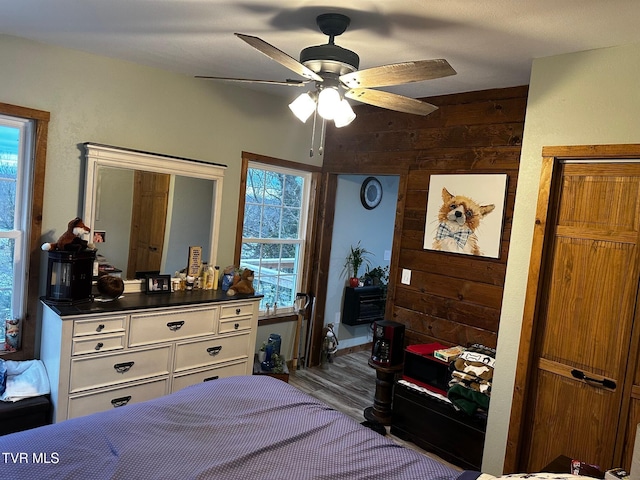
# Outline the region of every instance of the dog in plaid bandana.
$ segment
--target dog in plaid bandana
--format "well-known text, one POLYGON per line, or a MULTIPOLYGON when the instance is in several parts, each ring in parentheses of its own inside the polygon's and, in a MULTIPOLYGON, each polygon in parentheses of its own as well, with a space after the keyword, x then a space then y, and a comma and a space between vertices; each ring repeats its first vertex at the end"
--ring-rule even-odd
POLYGON ((438 214, 438 225, 433 243, 433 249, 442 251, 468 254, 473 255, 482 255, 478 242, 478 238, 476 232, 482 219, 496 208, 494 204, 480 205, 470 198, 462 195, 453 195, 444 187, 442 193, 443 203, 438 214))

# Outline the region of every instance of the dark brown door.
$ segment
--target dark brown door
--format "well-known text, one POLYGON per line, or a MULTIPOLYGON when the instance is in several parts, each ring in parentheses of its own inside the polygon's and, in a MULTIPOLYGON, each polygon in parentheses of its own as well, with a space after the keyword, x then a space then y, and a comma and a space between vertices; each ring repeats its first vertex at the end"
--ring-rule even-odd
POLYGON ((640 219, 640 163, 597 163, 563 163, 551 208, 553 212, 545 241, 545 258, 536 318, 532 378, 528 389, 529 399, 524 420, 526 424, 520 468, 530 472, 538 471, 560 454, 600 465, 604 470, 618 465, 628 412, 628 394, 625 390, 625 378, 630 357, 634 359, 632 333, 638 289, 638 235, 640 219))
POLYGON ((134 178, 134 187, 130 244, 127 274, 127 278, 134 278, 135 272, 140 271, 153 271, 160 270, 164 240, 170 180, 170 175, 148 172, 136 171, 134 178))

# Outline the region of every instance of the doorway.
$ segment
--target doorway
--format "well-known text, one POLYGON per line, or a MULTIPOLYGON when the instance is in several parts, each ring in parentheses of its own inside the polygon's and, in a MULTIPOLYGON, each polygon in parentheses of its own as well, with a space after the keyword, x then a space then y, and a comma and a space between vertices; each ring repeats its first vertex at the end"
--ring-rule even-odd
POLYGON ((369 262, 360 268, 359 276, 363 276, 367 270, 377 267, 384 268, 390 266, 399 184, 399 175, 375 175, 381 186, 381 201, 373 208, 366 208, 361 201, 361 193, 364 182, 371 175, 360 175, 342 174, 337 176, 336 203, 337 207, 334 214, 331 241, 331 251, 326 289, 325 314, 325 324, 332 323, 339 340, 339 349, 362 347, 372 341, 370 324, 349 326, 341 322, 343 298, 347 279, 344 269, 345 260, 351 246, 355 247, 358 243, 370 253, 367 257, 369 262))

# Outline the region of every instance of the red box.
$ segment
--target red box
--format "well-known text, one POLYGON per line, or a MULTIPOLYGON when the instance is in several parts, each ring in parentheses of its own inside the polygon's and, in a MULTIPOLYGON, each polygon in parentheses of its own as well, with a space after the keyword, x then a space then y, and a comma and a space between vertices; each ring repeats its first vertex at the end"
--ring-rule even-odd
POLYGON ((449 367, 449 363, 439 360, 433 356, 433 352, 447 347, 438 343, 411 345, 406 347, 403 379, 407 381, 423 387, 445 396, 449 387, 448 385, 451 378, 449 367))

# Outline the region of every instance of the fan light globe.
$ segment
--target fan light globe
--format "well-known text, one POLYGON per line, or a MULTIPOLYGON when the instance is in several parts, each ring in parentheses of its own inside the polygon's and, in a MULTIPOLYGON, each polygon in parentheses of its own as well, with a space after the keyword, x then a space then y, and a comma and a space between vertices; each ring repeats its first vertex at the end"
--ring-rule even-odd
POLYGON ((335 127, 340 128, 348 125, 357 117, 346 99, 342 99, 338 106, 336 114, 334 118, 335 127))
POLYGON ((323 118, 327 120, 333 120, 339 107, 341 100, 339 92, 336 88, 331 87, 329 88, 325 88, 320 91, 318 99, 318 114, 323 118))
POLYGON ((303 93, 294 100, 289 106, 289 107, 296 117, 300 119, 304 124, 311 115, 315 110, 316 106, 315 102, 309 93, 303 93))

